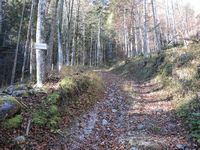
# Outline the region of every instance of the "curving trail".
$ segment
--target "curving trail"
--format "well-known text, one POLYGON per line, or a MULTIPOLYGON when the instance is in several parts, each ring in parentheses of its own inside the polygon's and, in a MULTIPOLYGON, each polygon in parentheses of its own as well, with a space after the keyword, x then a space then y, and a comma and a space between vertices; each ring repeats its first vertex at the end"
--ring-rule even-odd
POLYGON ((64 145, 61 149, 80 150, 147 150, 182 149, 191 149, 186 138, 186 133, 180 123, 175 116, 170 96, 162 96, 162 88, 159 84, 143 83, 137 83, 133 81, 127 81, 121 77, 106 71, 99 71, 99 75, 103 78, 105 86, 104 98, 98 101, 94 109, 75 121, 71 128, 65 131, 64 145))

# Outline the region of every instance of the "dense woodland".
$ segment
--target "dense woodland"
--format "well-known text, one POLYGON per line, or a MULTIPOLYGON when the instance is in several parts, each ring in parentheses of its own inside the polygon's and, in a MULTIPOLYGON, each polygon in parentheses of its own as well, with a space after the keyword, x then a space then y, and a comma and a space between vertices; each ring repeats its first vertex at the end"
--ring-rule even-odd
POLYGON ((179 0, 172 1, 168 0, 157 1, 153 0, 149 1, 136 0, 130 1, 101 1, 79 0, 58 0, 52 1, 48 0, 40 1, 35 0, 31 1, 25 0, 9 0, 7 1, 1 0, 0 11, 1 9, 1 22, 0 26, 1 36, 1 57, 0 61, 1 67, 1 86, 10 85, 17 81, 22 83, 25 79, 35 82, 37 73, 38 82, 43 82, 50 72, 54 70, 61 70, 62 66, 84 65, 91 66, 101 66, 119 58, 121 59, 130 58, 140 54, 146 57, 152 52, 163 50, 171 46, 182 45, 186 46, 191 42, 198 42, 199 38, 199 14, 192 9, 190 5, 185 5, 179 0), (47 50, 35 50, 35 43, 45 43, 49 46, 47 50))
MULTIPOLYGON (((64 148, 61 142, 61 149, 85 149, 91 148, 114 149, 126 149, 135 150, 152 149, 149 145, 153 144, 153 149, 177 149, 183 150, 190 149, 198 149, 200 141, 200 121, 199 91, 200 83, 199 79, 200 73, 200 9, 193 8, 191 4, 181 0, 0 0, 0 85, 1 89, 0 96, 0 137, 0 148, 25 148, 29 147, 39 149, 55 149, 46 138, 53 139, 53 143, 60 142, 55 134, 61 135, 61 128, 67 128, 75 117, 80 117, 92 108, 96 108, 88 116, 89 125, 80 136, 76 133, 72 133, 72 137, 65 133, 68 138, 63 138, 64 131, 62 131, 61 141, 65 141, 64 148), (103 111, 95 110, 103 107, 111 109, 113 113, 122 112, 130 116, 130 112, 124 112, 124 108, 138 110, 138 114, 145 114, 147 118, 154 121, 146 122, 144 118, 136 118, 136 130, 146 130, 142 135, 144 142, 147 131, 158 144, 151 143, 147 146, 141 145, 139 137, 134 144, 126 144, 127 141, 119 143, 109 134, 103 128, 109 124, 108 118, 104 118, 99 128, 100 134, 106 134, 97 136, 98 131, 93 137, 105 138, 107 135, 112 137, 110 142, 104 140, 96 144, 93 138, 89 138, 77 147, 72 138, 76 139, 76 135, 80 137, 92 134, 92 125, 98 113, 103 111), (159 136, 166 133, 169 137, 168 141, 161 136, 162 144, 158 142, 159 136), (97 99, 107 99, 111 101, 106 106, 97 99), (18 143, 12 144, 5 139, 13 141, 13 136, 18 136, 14 141, 18 143), (118 110, 112 106, 112 102, 122 109, 118 110), (169 128, 162 127, 169 121, 169 128), (147 128, 145 124, 150 124, 154 127, 147 128), (128 102, 124 103, 122 99, 128 99, 128 102), (41 134, 40 139, 36 136, 41 134), (143 123, 138 124, 142 119, 143 123), (40 142, 45 143, 40 146, 40 142)), ((133 120, 129 119, 125 125, 120 124, 122 128, 128 129, 133 120)), ((120 129, 118 133, 121 137, 125 132, 120 129)), ((113 123, 108 130, 117 124, 113 123)), ((117 121, 121 117, 113 118, 117 121)), ((72 127, 77 130, 76 126, 72 127)))

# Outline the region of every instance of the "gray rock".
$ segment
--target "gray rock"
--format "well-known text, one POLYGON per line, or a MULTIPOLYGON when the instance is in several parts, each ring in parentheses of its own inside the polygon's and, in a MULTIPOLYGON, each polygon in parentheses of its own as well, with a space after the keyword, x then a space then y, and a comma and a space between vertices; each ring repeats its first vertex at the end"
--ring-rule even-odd
POLYGON ((108 121, 105 119, 102 120, 102 125, 104 126, 108 124, 108 121))
POLYGON ((15 90, 17 91, 13 91, 12 96, 17 97, 21 97, 22 96, 27 97, 29 95, 29 91, 27 90, 15 90))
POLYGON ((143 142, 139 144, 139 149, 150 150, 166 150, 167 149, 166 146, 165 146, 161 143, 153 142, 149 142, 143 141, 143 142))
POLYGON ((142 124, 139 124, 137 127, 138 130, 142 130, 146 127, 142 124))
POLYGON ((131 150, 138 150, 138 148, 134 146, 129 149, 131 150))
POLYGON ((28 85, 24 84, 19 84, 21 85, 12 85, 8 87, 4 90, 4 92, 10 95, 12 95, 14 91, 19 91, 23 90, 28 91, 29 89, 28 85))
POLYGON ((20 145, 25 144, 26 140, 27 139, 23 136, 19 136, 15 138, 14 141, 15 144, 20 145))
POLYGON ((0 96, 0 121, 4 120, 5 119, 13 116, 18 112, 20 111, 21 107, 20 105, 14 97, 10 96, 0 96))
POLYGON ((4 92, 10 95, 12 94, 15 88, 13 85, 12 85, 8 87, 4 92))
POLYGON ((176 128, 176 124, 170 123, 167 125, 167 129, 171 130, 175 130, 176 128))
POLYGON ((185 150, 186 146, 182 144, 177 144, 176 147, 178 150, 185 150))
POLYGON ((116 109, 112 109, 113 114, 114 113, 118 111, 116 109))

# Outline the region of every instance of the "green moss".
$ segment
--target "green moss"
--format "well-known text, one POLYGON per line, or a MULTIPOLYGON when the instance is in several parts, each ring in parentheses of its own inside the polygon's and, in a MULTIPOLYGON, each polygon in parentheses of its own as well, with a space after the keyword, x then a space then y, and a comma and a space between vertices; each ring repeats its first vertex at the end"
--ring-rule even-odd
POLYGON ((16 103, 19 104, 15 98, 11 96, 3 96, 1 97, 0 95, 0 104, 5 103, 3 102, 8 102, 16 104, 16 103))
POLYGON ((181 54, 176 60, 176 64, 178 67, 182 66, 186 64, 193 59, 193 57, 191 53, 185 53, 185 52, 181 54))
POLYGON ((34 124, 40 126, 44 126, 47 122, 47 116, 48 116, 47 112, 39 111, 35 112, 33 114, 33 120, 32 120, 34 124))
POLYGON ((51 115, 57 115, 59 113, 58 106, 54 105, 50 106, 50 107, 49 111, 51 115))
POLYGON ((50 129, 54 129, 57 128, 58 124, 59 120, 60 122, 60 117, 56 115, 52 116, 48 121, 48 124, 47 125, 50 129))
POLYGON ((61 80, 60 84, 59 84, 61 88, 67 91, 67 90, 70 91, 71 91, 77 87, 75 86, 77 86, 75 81, 74 78, 70 77, 65 77, 65 78, 61 80))
POLYGON ((61 97, 59 93, 55 92, 53 93, 48 95, 46 99, 47 101, 47 103, 52 104, 58 104, 60 101, 61 97))
POLYGON ((3 122, 3 127, 8 129, 13 128, 17 128, 21 125, 22 121, 22 116, 20 115, 16 115, 16 116, 10 119, 5 120, 4 124, 3 122))

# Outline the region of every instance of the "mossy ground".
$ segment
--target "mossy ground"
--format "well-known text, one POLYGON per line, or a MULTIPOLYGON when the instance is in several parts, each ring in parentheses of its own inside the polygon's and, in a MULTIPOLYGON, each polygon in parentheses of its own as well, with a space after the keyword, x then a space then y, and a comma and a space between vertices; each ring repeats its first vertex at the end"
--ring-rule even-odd
POLYGON ((18 128, 21 124, 23 119, 21 115, 17 115, 12 118, 6 120, 2 123, 2 127, 7 129, 18 128))
POLYGON ((62 77, 58 83, 59 84, 59 88, 46 96, 42 101, 41 106, 40 108, 36 109, 32 116, 33 116, 33 123, 37 126, 43 127, 47 127, 50 129, 55 131, 55 130, 59 128, 59 123, 63 117, 69 117, 73 118, 75 113, 86 111, 92 106, 94 105, 96 101, 96 97, 102 89, 102 82, 100 77, 95 73, 86 69, 75 68, 75 70, 74 70, 70 67, 65 67, 61 72, 62 77), (77 112, 74 112, 74 107, 77 112), (73 112, 71 108, 71 107, 73 107, 73 112))

